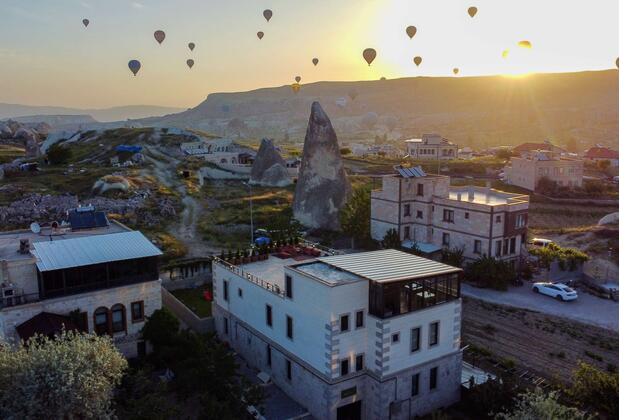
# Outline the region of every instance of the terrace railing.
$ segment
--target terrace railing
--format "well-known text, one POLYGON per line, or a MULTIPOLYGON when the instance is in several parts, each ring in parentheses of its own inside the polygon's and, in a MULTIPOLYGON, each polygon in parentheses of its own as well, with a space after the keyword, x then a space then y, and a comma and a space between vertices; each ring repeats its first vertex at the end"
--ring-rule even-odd
POLYGON ((244 271, 241 267, 237 266, 225 261, 218 257, 213 257, 213 263, 222 267, 236 275, 245 279, 280 297, 284 299, 285 295, 284 292, 278 285, 270 283, 248 272, 244 271))

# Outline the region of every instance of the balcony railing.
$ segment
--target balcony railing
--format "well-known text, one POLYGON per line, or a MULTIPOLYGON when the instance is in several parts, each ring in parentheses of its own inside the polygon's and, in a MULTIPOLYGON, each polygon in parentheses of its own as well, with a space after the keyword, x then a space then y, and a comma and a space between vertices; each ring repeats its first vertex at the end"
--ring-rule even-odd
POLYGON ((213 263, 222 267, 236 275, 245 279, 280 297, 284 299, 285 295, 284 292, 278 285, 267 282, 260 278, 250 273, 245 271, 240 267, 232 264, 221 259, 217 257, 213 257, 213 263))

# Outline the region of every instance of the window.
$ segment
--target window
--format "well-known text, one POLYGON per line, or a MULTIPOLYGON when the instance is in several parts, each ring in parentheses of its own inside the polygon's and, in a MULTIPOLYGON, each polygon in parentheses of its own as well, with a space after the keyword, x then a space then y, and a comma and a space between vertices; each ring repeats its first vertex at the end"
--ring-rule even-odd
POLYGON ((240 288, 238 288, 238 296, 241 298, 243 298, 243 290, 240 288))
POLYGON ((227 335, 229 334, 229 322, 228 318, 223 317, 224 323, 224 334, 227 335))
POLYGON ((422 219, 423 217, 423 212, 419 210, 417 210, 416 214, 416 218, 418 219, 422 219))
POLYGON ((421 329, 422 328, 418 327, 417 328, 413 328, 411 331, 411 352, 415 352, 421 349, 421 329))
POLYGON ((356 317, 355 324, 356 328, 360 328, 364 327, 364 311, 357 311, 356 313, 356 317))
POLYGON ((396 344, 399 343, 400 339, 400 334, 399 332, 397 333, 392 334, 391 340, 392 344, 396 344))
POLYGON ((465 219, 469 219, 469 212, 465 212, 465 219))
POLYGON ((131 308, 132 322, 140 322, 144 321, 144 303, 143 301, 139 301, 137 302, 132 302, 131 304, 131 308))
POLYGON ((415 397, 415 396, 419 395, 419 387, 420 375, 421 374, 417 373, 413 375, 412 374, 411 389, 411 397, 415 397))
POLYGON ((501 223, 501 215, 497 215, 495 219, 496 223, 501 223))
POLYGON ((288 338, 292 340, 293 338, 293 320, 290 316, 286 316, 286 334, 288 338))
POLYGON ((273 323, 272 322, 272 308, 271 306, 267 304, 266 307, 266 322, 269 327, 272 327, 273 323))
POLYGON ((228 282, 224 280, 223 284, 224 294, 224 301, 228 301, 228 282))
POLYGON ((516 223, 515 227, 517 228, 521 228, 526 226, 526 216, 523 214, 519 214, 516 218, 516 223))
POLYGON ((509 243, 508 239, 505 239, 503 242, 503 255, 508 255, 509 249, 509 243))
POLYGON ((404 207, 404 216, 406 217, 411 215, 410 210, 410 204, 405 204, 404 207))
POLYGON ((272 366, 272 355, 271 346, 267 344, 267 350, 266 348, 267 356, 267 364, 269 367, 272 366))
POLYGON ((409 226, 405 226, 404 229, 404 239, 410 239, 410 228, 409 226))
POLYGON ((417 184, 417 196, 424 196, 424 184, 417 184))
POLYGON ((122 332, 126 331, 125 322, 126 321, 125 316, 125 309, 124 305, 120 304, 116 304, 111 308, 112 316, 112 329, 113 333, 122 332))
POLYGON ((108 328, 108 323, 109 321, 107 308, 103 307, 99 307, 101 308, 96 309, 94 313, 94 322, 95 330, 96 334, 101 335, 108 333, 109 329, 108 328))
POLYGON ((288 380, 292 380, 292 365, 290 360, 286 360, 286 375, 288 380))
POLYGON ((514 237, 510 239, 510 254, 512 254, 516 253, 516 237, 514 237))
POLYGON ((343 376, 348 374, 349 372, 349 360, 347 359, 345 359, 340 361, 340 376, 343 376))
POLYGON ((443 209, 443 221, 451 223, 454 223, 454 211, 452 210, 443 209))
POLYGON ((430 390, 433 390, 437 388, 438 367, 432 367, 430 371, 429 386, 430 390))
POLYGON ((502 246, 502 242, 501 240, 497 240, 495 244, 495 255, 496 257, 500 257, 501 255, 502 246))
POLYGON ((450 234, 448 233, 443 233, 442 238, 442 242, 443 246, 449 246, 450 244, 450 234))
POLYGON ((286 298, 287 297, 291 299, 292 299, 293 295, 292 284, 292 277, 288 275, 285 276, 286 298))
POLYGON ((340 332, 345 332, 349 330, 349 316, 347 315, 341 315, 340 318, 340 332))
POLYGON ((477 254, 481 254, 482 248, 482 241, 480 240, 475 240, 474 243, 474 253, 477 254))
POLYGON ((429 335, 429 346, 434 346, 438 344, 439 342, 439 322, 434 322, 430 324, 429 335))
POLYGON ((363 354, 362 354, 355 356, 355 369, 356 371, 360 371, 364 369, 364 358, 363 354))

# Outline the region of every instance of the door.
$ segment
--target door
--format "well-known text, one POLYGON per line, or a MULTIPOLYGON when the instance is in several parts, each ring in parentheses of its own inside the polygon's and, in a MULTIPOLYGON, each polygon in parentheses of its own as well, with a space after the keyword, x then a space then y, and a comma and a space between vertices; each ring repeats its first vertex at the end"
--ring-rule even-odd
POLYGON ((361 420, 361 400, 353 403, 337 408, 337 420, 361 420))

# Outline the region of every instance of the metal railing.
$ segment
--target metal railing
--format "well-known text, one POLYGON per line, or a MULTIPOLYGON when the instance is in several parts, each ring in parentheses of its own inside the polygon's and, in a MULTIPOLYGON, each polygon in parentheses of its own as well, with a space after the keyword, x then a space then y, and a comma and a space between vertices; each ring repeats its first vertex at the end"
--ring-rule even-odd
POLYGON ((284 292, 278 285, 270 283, 250 273, 245 271, 240 267, 232 264, 217 257, 213 257, 213 263, 222 267, 226 269, 234 274, 247 280, 282 298, 286 297, 285 296, 284 292))
POLYGON ((301 239, 299 243, 301 245, 312 247, 313 247, 325 253, 327 256, 342 255, 344 254, 344 252, 337 250, 324 246, 319 243, 310 241, 303 239, 301 239))

